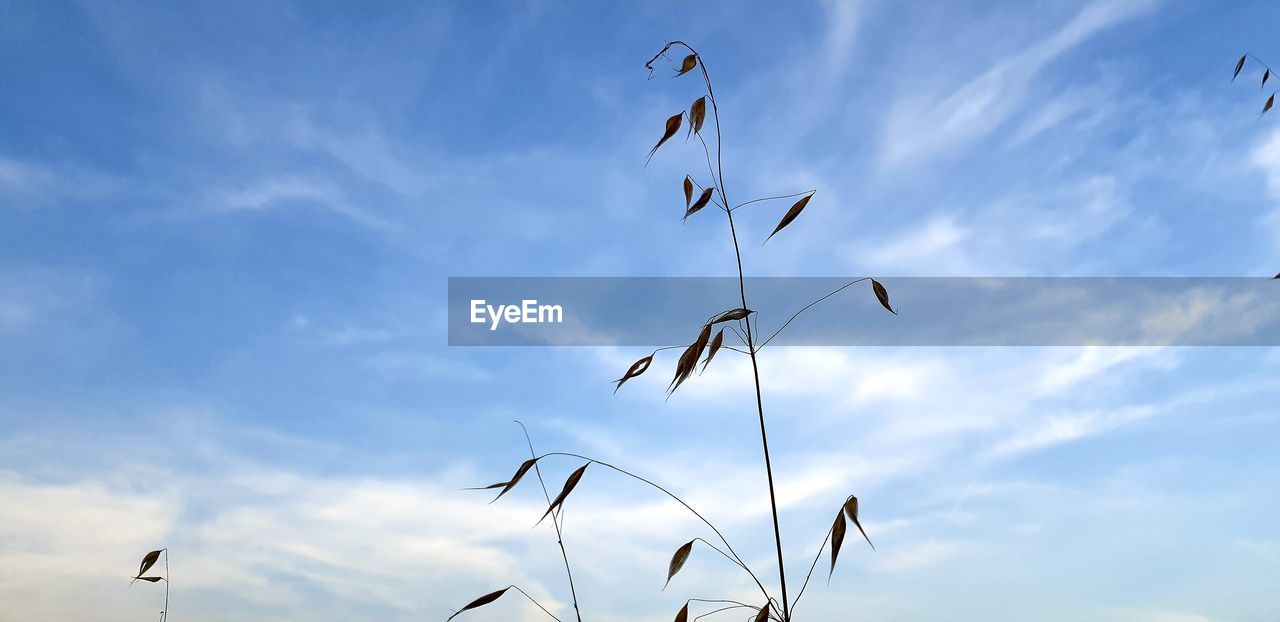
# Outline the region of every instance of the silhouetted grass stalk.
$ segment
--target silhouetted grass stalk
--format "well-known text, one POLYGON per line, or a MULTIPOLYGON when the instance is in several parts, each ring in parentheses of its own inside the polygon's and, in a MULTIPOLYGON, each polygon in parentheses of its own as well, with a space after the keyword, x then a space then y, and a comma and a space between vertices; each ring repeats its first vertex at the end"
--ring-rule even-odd
POLYGON ((140 564, 137 574, 131 578, 130 586, 139 580, 151 583, 164 582, 164 604, 159 617, 159 622, 165 622, 169 609, 169 589, 170 585, 169 554, 167 548, 153 550, 145 555, 140 564), (163 576, 144 576, 145 573, 155 565, 162 554, 164 558, 165 571, 163 576))
MULTIPOLYGON (((678 548, 668 567, 668 584, 688 559, 696 543, 712 549, 747 573, 758 587, 766 602, 761 607, 726 599, 687 599, 675 622, 688 622, 690 603, 727 605, 694 617, 694 620, 721 612, 744 608, 756 610, 755 622, 791 622, 793 610, 804 593, 823 551, 830 544, 832 573, 847 529, 846 515, 871 544, 858 519, 858 499, 851 494, 837 512, 836 519, 823 542, 794 601, 789 598, 775 482, 770 451, 758 353, 801 314, 854 284, 870 281, 873 292, 883 307, 894 314, 884 286, 871 277, 855 279, 800 308, 764 341, 760 343, 748 304, 741 246, 733 212, 745 206, 766 201, 799 198, 784 215, 766 242, 793 222, 805 208, 817 190, 754 199, 734 206, 727 196, 723 163, 722 134, 716 97, 707 67, 695 50, 683 41, 672 41, 644 65, 652 71, 652 64, 676 46, 688 50, 677 76, 699 68, 707 93, 693 102, 689 110, 669 117, 662 137, 649 153, 649 158, 688 121, 689 135, 696 135, 704 153, 711 183, 705 186, 687 175, 684 180, 687 219, 708 205, 716 205, 725 213, 735 257, 740 307, 714 314, 705 320, 695 341, 691 345, 661 347, 637 361, 615 383, 615 394, 625 382, 646 372, 659 352, 683 348, 667 391, 669 397, 692 375, 705 352, 704 372, 721 347, 750 357, 761 453, 765 469, 781 600, 775 598, 729 542, 720 529, 688 503, 663 486, 623 468, 576 453, 560 452, 537 454, 526 429, 521 423, 531 455, 517 470, 510 480, 493 484, 482 489, 501 489, 494 501, 504 496, 532 469, 540 483, 549 507, 543 517, 552 517, 578 622, 583 619, 563 538, 563 503, 580 481, 588 467, 595 464, 656 489, 684 507, 716 535, 724 549, 698 536, 678 548), (561 492, 552 499, 540 472, 540 461, 553 457, 568 457, 586 461, 566 481, 561 492), (709 101, 716 142, 714 156, 701 131, 709 101), (726 330, 737 336, 745 349, 722 344, 726 330), (712 330, 719 324, 724 324, 712 339, 712 330), (700 192, 695 202, 694 187, 700 192)), ((477 598, 450 617, 493 602, 515 586, 510 586, 477 598)), ((553 619, 559 619, 535 601, 553 619)))
MULTIPOLYGON (((1240 57, 1235 66, 1232 78, 1233 83, 1239 77, 1247 62, 1250 61, 1264 69, 1261 75, 1260 84, 1259 88, 1264 88, 1269 80, 1275 76, 1275 72, 1271 69, 1269 65, 1256 56, 1247 52, 1240 57)), ((1277 91, 1273 91, 1264 103, 1263 107, 1258 116, 1260 118, 1273 108, 1277 91)), ((1276 278, 1280 278, 1278 274, 1276 278)))

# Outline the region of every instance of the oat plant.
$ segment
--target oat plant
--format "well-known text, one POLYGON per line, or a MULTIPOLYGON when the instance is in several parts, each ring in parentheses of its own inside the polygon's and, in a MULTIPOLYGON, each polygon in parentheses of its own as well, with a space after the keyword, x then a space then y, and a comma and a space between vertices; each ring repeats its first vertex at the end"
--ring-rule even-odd
POLYGON ((151 583, 164 582, 164 604, 159 616, 159 622, 166 622, 169 606, 169 554, 167 548, 151 551, 143 557, 136 575, 131 580, 130 585, 139 580, 151 583), (163 554, 164 560, 164 575, 158 575, 144 576, 159 560, 163 554))
MULTIPOLYGON (((1259 86, 1260 89, 1265 89, 1268 82, 1276 73, 1262 60, 1250 53, 1245 52, 1238 60, 1233 71, 1232 82, 1236 80, 1247 66, 1252 65, 1263 70, 1260 75, 1259 86)), ((1259 113, 1259 119, 1273 108, 1275 103, 1275 98, 1277 91, 1273 90, 1269 97, 1265 101, 1262 109, 1259 113)), ((1272 279, 1275 280, 1280 280, 1280 272, 1272 279)))
MULTIPOLYGON (((1267 64, 1257 57, 1250 53, 1245 53, 1238 60, 1235 66, 1232 78, 1233 83, 1239 77, 1246 66, 1251 65, 1262 70, 1259 82, 1259 88, 1264 90, 1270 78, 1274 77, 1275 73, 1267 64)), ((1265 101, 1262 109, 1259 113, 1259 119, 1273 108, 1275 103, 1275 98, 1277 91, 1273 90, 1269 97, 1265 101)), ((1279 274, 1276 278, 1280 278, 1279 274)))
MULTIPOLYGON (((561 552, 574 619, 584 621, 564 540, 564 504, 591 466, 644 483, 690 512, 706 529, 675 550, 667 569, 667 585, 686 564, 696 545, 722 556, 752 580, 759 591, 759 598, 748 603, 724 598, 688 598, 675 616, 675 622, 688 622, 693 608, 694 620, 720 613, 746 613, 757 622, 790 622, 825 551, 829 551, 828 582, 832 574, 851 522, 870 546, 871 541, 859 520, 859 501, 851 494, 836 505, 836 516, 794 597, 785 570, 783 539, 778 519, 777 496, 770 451, 758 353, 804 312, 856 284, 865 283, 882 306, 894 315, 885 286, 871 277, 855 279, 803 306, 762 340, 758 314, 750 309, 739 234, 734 222, 737 210, 754 205, 756 210, 779 201, 793 201, 763 243, 778 237, 800 217, 817 191, 811 190, 732 203, 727 193, 722 156, 722 131, 713 84, 704 59, 686 43, 673 40, 644 65, 653 77, 655 63, 669 59, 668 52, 682 58, 672 77, 694 76, 699 95, 687 109, 667 117, 660 139, 649 152, 645 163, 684 128, 686 141, 700 146, 706 161, 706 171, 686 175, 681 183, 685 204, 682 220, 697 216, 712 205, 724 214, 736 263, 738 282, 738 300, 727 301, 726 310, 713 314, 698 326, 692 344, 659 348, 632 364, 615 382, 614 393, 628 381, 646 372, 660 353, 681 348, 667 392, 669 398, 700 366, 704 371, 721 349, 750 358, 755 409, 772 523, 772 543, 777 559, 777 580, 765 579, 742 558, 720 529, 693 506, 663 486, 623 468, 589 457, 568 452, 536 453, 525 429, 530 454, 509 479, 479 489, 498 491, 495 501, 510 492, 532 470, 548 506, 538 524, 550 519, 561 552), (584 462, 570 475, 553 499, 542 477, 540 465, 548 459, 570 459, 584 462), (726 344, 726 333, 737 342, 726 344)), ((564 622, 518 586, 511 585, 476 598, 447 619, 488 604, 514 591, 558 622, 564 622)))

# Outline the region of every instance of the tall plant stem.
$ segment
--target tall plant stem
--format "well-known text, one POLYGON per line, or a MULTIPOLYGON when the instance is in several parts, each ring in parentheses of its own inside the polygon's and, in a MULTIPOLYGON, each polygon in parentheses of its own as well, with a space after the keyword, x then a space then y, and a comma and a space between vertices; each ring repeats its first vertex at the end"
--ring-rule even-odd
MULTIPOLYGON (((562 510, 557 515, 553 515, 553 523, 557 537, 557 543, 561 551, 575 614, 577 622, 582 622, 581 614, 570 564, 564 542, 561 523, 563 519, 562 510)), ((544 480, 541 475, 539 467, 535 461, 534 466, 536 475, 548 504, 552 503, 544 480)), ((527 429, 522 422, 516 421, 524 433, 532 458, 538 458, 527 429)))
MULTIPOLYGON (((776 495, 767 436, 767 430, 762 401, 762 395, 756 349, 749 316, 746 320, 746 335, 748 350, 752 365, 753 377, 762 448, 766 471, 774 531, 782 596, 783 622, 790 620, 786 580, 776 495)), ((745 293, 745 285, 740 252, 731 211, 726 211, 733 240, 739 275, 740 295, 742 308, 748 308, 745 293)))
MULTIPOLYGON (((766 471, 774 531, 779 574, 782 596, 782 621, 786 622, 790 619, 780 526, 767 434, 767 427, 764 413, 758 361, 749 315, 746 319, 746 333, 747 349, 751 360, 758 418, 761 436, 761 444, 766 471)), ((721 125, 718 115, 718 108, 713 88, 705 62, 695 49, 681 41, 674 41, 667 44, 654 59, 662 56, 671 47, 678 45, 688 49, 696 58, 703 76, 712 110, 716 133, 716 182, 725 208, 734 248, 742 308, 748 308, 745 291, 745 280, 740 247, 736 234, 730 202, 726 191, 723 174, 721 125)))
POLYGON ((164 549, 165 565, 165 573, 164 577, 165 581, 165 587, 164 606, 161 615, 160 622, 166 622, 169 609, 169 588, 170 584, 169 555, 167 548, 164 549))

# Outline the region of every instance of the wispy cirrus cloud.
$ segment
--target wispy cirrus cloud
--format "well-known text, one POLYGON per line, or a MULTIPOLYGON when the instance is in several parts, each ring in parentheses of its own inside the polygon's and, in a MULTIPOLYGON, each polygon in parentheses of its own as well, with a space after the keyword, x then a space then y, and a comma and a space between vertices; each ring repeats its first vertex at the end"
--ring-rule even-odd
POLYGON ((258 212, 273 209, 315 206, 347 218, 360 225, 375 230, 390 230, 395 227, 389 221, 354 204, 337 185, 325 180, 296 177, 283 177, 258 180, 245 186, 217 193, 207 200, 207 213, 258 212))
MULTIPOLYGON (((516 16, 480 4, 422 8, 208 7, 89 7, 85 23, 50 14, 42 31, 30 4, 0 28, 39 70, 11 73, 25 95, 2 102, 23 124, 0 166, 1 230, 0 261, 45 266, 0 293, 0 339, 21 335, 32 347, 0 353, 4 368, 24 372, 87 359, 106 361, 83 375, 3 382, 0 496, 0 599, 24 619, 114 619, 155 614, 151 594, 123 581, 145 549, 175 548, 176 607, 192 620, 440 619, 475 595, 517 581, 562 614, 566 595, 548 526, 530 529, 546 501, 529 485, 494 506, 457 488, 502 479, 523 457, 523 437, 496 432, 512 418, 529 421, 540 449, 597 453, 669 485, 714 518, 766 577, 773 561, 746 362, 728 351, 666 403, 661 365, 610 397, 611 382, 638 356, 616 350, 445 351, 438 307, 403 302, 442 297, 444 276, 463 274, 722 274, 734 264, 718 218, 679 223, 678 179, 703 165, 697 145, 639 172, 660 108, 686 106, 691 82, 644 83, 639 61, 666 35, 674 13, 626 6, 535 6, 516 16), (199 428, 188 407, 143 416, 158 390, 168 399, 227 408, 226 438, 199 428), (108 201, 66 161, 123 172, 108 201), (93 317, 115 317, 129 311, 119 343, 95 344, 93 317), (150 228, 120 218, 171 206, 192 211, 150 228), (85 297, 72 275, 90 272, 117 288, 85 297), (192 328, 190 321, 226 299, 238 310, 192 328), (63 415, 28 406, 69 404, 69 393, 90 404, 63 415), (78 76, 74 98, 43 76, 78 76), (93 428, 114 411, 112 435, 93 428)), ((1185 61, 1189 41, 1242 42, 1269 22, 1261 6, 1235 16, 1142 19, 1153 5, 871 5, 837 2, 795 8, 691 6, 677 16, 714 67, 729 134, 730 185, 765 194, 816 187, 821 192, 784 242, 749 251, 749 273, 1026 274, 1228 273, 1276 248, 1239 235, 1273 207, 1274 137, 1228 121, 1213 94, 1225 78, 1185 61), (900 41, 917 41, 934 70, 923 80, 900 41), (944 24, 949 45, 924 29, 928 19, 944 24)), ((1264 541, 1240 545, 1241 533, 1264 530, 1275 503, 1253 490, 1270 476, 1274 354, 1071 348, 1030 350, 766 350, 762 361, 790 576, 804 572, 842 497, 856 491, 879 552, 848 549, 830 589, 809 586, 813 619, 842 619, 853 601, 866 619, 939 619, 963 611, 1041 619, 1218 619, 1264 611, 1275 559, 1264 541), (1086 597, 1069 603, 1045 595, 1064 584, 1086 597)), ((568 543, 590 618, 616 622, 668 619, 689 593, 752 599, 751 582, 721 574, 714 555, 693 558, 675 590, 659 591, 671 550, 702 531, 669 502, 593 468, 570 503, 568 543)), ((763 204, 742 213, 741 232, 762 240, 780 215, 763 204)), ((514 600, 472 616, 477 621, 545 618, 514 600)), ((1165 328, 1192 329, 1213 301, 1197 300, 1171 312, 1165 328)), ((557 463, 547 471, 552 488, 573 464, 557 463)))
POLYGON ((1032 101, 1033 85, 1044 68, 1057 59, 1104 30, 1150 12, 1157 2, 1137 2, 1121 4, 1095 2, 1084 7, 1065 25, 1023 50, 1007 55, 980 75, 949 92, 920 93, 903 97, 890 112, 880 138, 880 166, 888 168, 917 165, 985 137, 1032 101))
POLYGON ((112 176, 84 165, 70 164, 53 164, 36 160, 0 156, 0 200, 9 208, 27 208, 49 207, 64 203, 101 199, 123 190, 123 181, 112 176))

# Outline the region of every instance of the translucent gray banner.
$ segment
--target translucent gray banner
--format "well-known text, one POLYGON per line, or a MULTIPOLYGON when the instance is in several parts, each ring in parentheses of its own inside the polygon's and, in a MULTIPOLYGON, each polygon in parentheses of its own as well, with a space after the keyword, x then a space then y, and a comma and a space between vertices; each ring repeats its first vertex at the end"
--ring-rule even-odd
MULTIPOLYGON (((896 316, 880 305, 868 280, 854 284, 800 314, 770 343, 780 345, 831 346, 1280 346, 1280 281, 1266 278, 1151 277, 1091 278, 886 278, 878 279, 885 287, 896 316)), ((595 277, 450 277, 448 283, 448 340, 450 346, 674 346, 692 342, 705 322, 719 313, 741 307, 737 278, 595 277)), ((821 277, 773 278, 746 278, 751 325, 757 344, 769 338, 800 309, 857 278, 821 277)), ((744 321, 721 324, 745 332, 744 321)))

